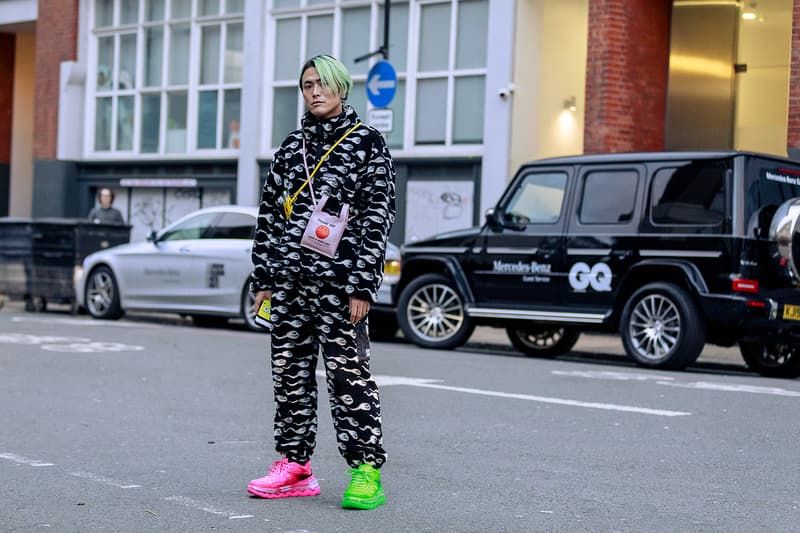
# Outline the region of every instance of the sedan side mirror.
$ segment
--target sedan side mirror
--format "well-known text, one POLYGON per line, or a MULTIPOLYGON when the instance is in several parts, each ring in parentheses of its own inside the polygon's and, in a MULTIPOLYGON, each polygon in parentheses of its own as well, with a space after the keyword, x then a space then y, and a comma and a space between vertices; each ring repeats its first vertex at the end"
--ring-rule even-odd
POLYGON ((147 241, 153 242, 154 244, 157 243, 157 234, 156 230, 153 229, 147 237, 147 241))

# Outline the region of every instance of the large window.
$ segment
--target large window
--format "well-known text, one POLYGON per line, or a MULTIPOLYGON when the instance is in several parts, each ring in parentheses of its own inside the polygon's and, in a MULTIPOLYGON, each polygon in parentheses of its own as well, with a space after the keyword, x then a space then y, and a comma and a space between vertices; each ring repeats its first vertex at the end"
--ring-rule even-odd
MULTIPOLYGON (((408 149, 425 146, 479 145, 483 143, 483 107, 487 66, 488 0, 395 1, 391 3, 389 35, 389 59, 398 74, 397 92, 388 107, 393 111, 393 129, 385 135, 390 147, 408 149)), ((271 13, 275 22, 273 54, 273 72, 267 74, 273 80, 271 146, 277 147, 289 131, 297 128, 304 108, 297 86, 298 71, 304 60, 318 53, 329 53, 341 59, 353 75, 354 86, 348 101, 365 121, 369 107, 367 96, 367 74, 371 65, 382 57, 356 63, 355 58, 378 49, 383 42, 384 24, 383 1, 374 0, 274 0, 271 13)))
POLYGON ((243 0, 94 0, 92 17, 94 70, 96 79, 90 86, 94 119, 93 138, 89 151, 101 156, 110 153, 167 154, 201 153, 211 150, 235 150, 239 145, 239 129, 243 58, 243 0))

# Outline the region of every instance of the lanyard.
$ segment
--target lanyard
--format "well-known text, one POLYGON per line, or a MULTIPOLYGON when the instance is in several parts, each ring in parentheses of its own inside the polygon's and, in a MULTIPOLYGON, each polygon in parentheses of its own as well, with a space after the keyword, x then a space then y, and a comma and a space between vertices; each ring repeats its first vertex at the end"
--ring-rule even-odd
POLYGON ((307 175, 307 179, 299 189, 292 195, 287 196, 284 202, 284 211, 287 219, 290 217, 293 210, 293 205, 300 193, 311 181, 313 177, 329 154, 351 133, 359 127, 363 122, 359 122, 351 128, 338 140, 331 147, 320 159, 314 168, 312 172, 309 173, 306 161, 305 139, 305 135, 303 132, 303 160, 307 175))

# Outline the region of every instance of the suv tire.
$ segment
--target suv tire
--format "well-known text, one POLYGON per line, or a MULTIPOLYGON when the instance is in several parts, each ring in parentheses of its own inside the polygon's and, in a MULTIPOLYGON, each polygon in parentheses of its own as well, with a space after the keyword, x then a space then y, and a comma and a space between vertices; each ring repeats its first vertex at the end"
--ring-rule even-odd
POLYGON ((622 339, 626 352, 637 364, 651 368, 666 369, 682 369, 695 361, 700 354, 705 343, 706 333, 704 322, 693 301, 684 289, 672 283, 652 283, 642 287, 633 294, 625 305, 620 326, 622 339))
POLYGON ((568 353, 580 338, 580 331, 571 327, 534 324, 519 326, 510 326, 505 329, 513 346, 519 351, 528 356, 543 358, 551 358, 568 353))
POLYGON ((439 274, 425 274, 415 279, 403 289, 398 302, 398 322, 406 338, 415 344, 426 348, 447 349, 458 347, 465 343, 473 332, 475 324, 467 315, 463 297, 451 279, 439 274))
POLYGON ((748 367, 754 371, 765 377, 796 378, 800 376, 800 347, 786 344, 761 344, 753 342, 740 342, 740 351, 748 367))

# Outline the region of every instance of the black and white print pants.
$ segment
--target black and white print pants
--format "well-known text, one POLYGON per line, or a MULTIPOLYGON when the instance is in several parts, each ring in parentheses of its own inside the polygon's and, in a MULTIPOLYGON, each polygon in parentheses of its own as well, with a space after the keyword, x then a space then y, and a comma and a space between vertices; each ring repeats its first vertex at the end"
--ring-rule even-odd
POLYGON ((350 322, 349 297, 342 287, 326 282, 297 279, 277 281, 272 296, 271 358, 275 403, 274 433, 277 451, 292 461, 303 463, 308 460, 314 451, 318 423, 316 369, 318 354, 321 348, 326 376, 332 416, 340 453, 352 468, 365 463, 379 468, 386 461, 386 453, 382 446, 382 431, 379 392, 369 368, 370 349, 366 318, 355 325, 350 322))

